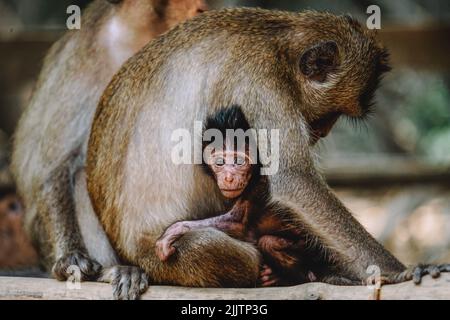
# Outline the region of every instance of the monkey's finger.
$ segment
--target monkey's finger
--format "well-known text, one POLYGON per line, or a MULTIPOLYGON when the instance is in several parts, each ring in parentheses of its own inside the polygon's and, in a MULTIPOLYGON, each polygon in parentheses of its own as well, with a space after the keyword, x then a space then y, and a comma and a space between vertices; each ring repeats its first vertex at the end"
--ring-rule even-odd
POLYGON ((52 272, 52 273, 56 280, 63 281, 67 279, 67 274, 66 272, 67 268, 64 268, 63 269, 61 260, 59 260, 53 265, 52 272))
POLYGON ((102 266, 96 261, 92 259, 88 258, 82 258, 80 262, 80 269, 83 274, 85 279, 92 280, 96 278, 99 274, 101 272, 102 266))
POLYGON ((278 282, 277 281, 276 279, 270 279, 272 280, 264 281, 262 284, 263 287, 269 287, 274 285, 278 282))
POLYGON ((155 251, 156 254, 161 261, 164 261, 165 256, 163 251, 163 247, 162 244, 157 242, 156 244, 155 251))
POLYGON ((265 273, 260 273, 260 277, 268 276, 272 275, 272 272, 263 272, 265 273))
POLYGON ((101 264, 94 260, 93 261, 93 266, 92 271, 93 269, 93 274, 94 276, 98 276, 98 275, 101 271, 102 270, 102 266, 101 264))
POLYGON ((395 283, 399 283, 401 282, 408 281, 412 280, 413 276, 413 270, 409 269, 408 269, 403 272, 399 274, 395 280, 395 283))
POLYGON ((157 243, 155 250, 157 255, 160 260, 164 262, 168 260, 169 257, 175 253, 176 248, 172 247, 170 242, 164 241, 159 241, 161 242, 157 243))
POLYGON ((139 289, 140 294, 142 294, 147 291, 149 285, 148 282, 148 278, 146 274, 144 273, 142 273, 140 282, 139 289))
POLYGON ((132 270, 131 274, 131 278, 128 297, 129 295, 130 300, 136 300, 138 299, 140 295, 141 277, 142 273, 137 268, 132 270))
POLYGON ((421 282, 422 277, 424 274, 424 270, 423 266, 419 265, 413 271, 413 282, 416 284, 420 284, 421 282))
POLYGON ((158 256, 159 258, 162 262, 166 262, 170 257, 170 256, 174 254, 176 249, 173 247, 171 247, 164 245, 159 252, 158 256))
POLYGON ((262 276, 268 276, 272 274, 273 272, 271 268, 267 267, 268 268, 263 269, 260 274, 262 276))
POLYGON ((123 295, 124 277, 124 275, 119 275, 118 278, 118 280, 114 288, 113 293, 115 300, 124 300, 123 295))
POLYGON ((120 278, 118 267, 114 267, 106 269, 100 278, 100 281, 110 282, 110 283, 114 288, 118 286, 120 278))
POLYGON ((120 283, 120 295, 119 299, 122 300, 131 300, 131 290, 130 292, 131 284, 131 280, 132 274, 129 274, 128 272, 123 275, 122 276, 120 283))
POLYGON ((440 271, 441 272, 450 272, 450 264, 442 264, 438 267, 440 271))
POLYGON ((119 274, 117 277, 113 278, 113 279, 111 282, 112 288, 113 286, 113 296, 115 300, 120 300, 121 296, 121 286, 122 288, 120 281, 121 279, 119 274))
POLYGON ((265 276, 261 277, 261 280, 263 283, 269 281, 270 279, 270 277, 268 276, 265 276))
POLYGON ((176 249, 176 248, 172 246, 168 246, 170 247, 165 248, 165 257, 164 261, 165 261, 171 256, 175 253, 176 249))
POLYGON ((438 266, 436 265, 432 265, 428 267, 427 266, 426 272, 430 274, 432 278, 436 278, 440 276, 440 271, 438 266))

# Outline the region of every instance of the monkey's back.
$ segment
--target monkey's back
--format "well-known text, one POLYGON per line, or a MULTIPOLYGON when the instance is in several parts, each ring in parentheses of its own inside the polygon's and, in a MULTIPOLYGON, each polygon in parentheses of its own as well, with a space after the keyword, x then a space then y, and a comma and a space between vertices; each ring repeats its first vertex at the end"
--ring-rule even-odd
MULTIPOLYGON (((199 218, 216 213, 221 208, 219 195, 212 191, 206 194, 203 190, 214 190, 212 182, 192 165, 175 165, 172 161, 172 134, 180 129, 187 129, 191 138, 195 135, 193 122, 205 119, 207 114, 225 106, 241 105, 250 123, 268 129, 276 127, 276 121, 266 119, 289 119, 283 122, 282 139, 287 139, 293 135, 307 140, 308 132, 302 121, 304 114, 318 112, 313 109, 301 109, 306 103, 302 90, 303 81, 298 74, 298 60, 304 49, 321 39, 332 38, 350 53, 342 63, 359 63, 361 68, 368 67, 377 45, 372 35, 347 18, 316 12, 292 13, 254 9, 227 9, 219 11, 210 11, 178 26, 151 42, 128 61, 114 77, 103 94, 95 115, 89 142, 87 162, 88 188, 94 207, 111 239, 120 239, 114 244, 120 249, 136 242, 136 233, 150 232, 154 238, 171 223, 188 215, 199 218), (128 233, 133 228, 135 234, 128 233)), ((284 156, 285 150, 281 150, 282 165, 296 162, 296 155, 284 156)), ((318 109, 329 104, 330 99, 326 97, 316 105, 318 109)), ((335 99, 340 96, 338 92, 331 96, 335 99)), ((351 72, 353 67, 349 67, 345 72, 351 72)))

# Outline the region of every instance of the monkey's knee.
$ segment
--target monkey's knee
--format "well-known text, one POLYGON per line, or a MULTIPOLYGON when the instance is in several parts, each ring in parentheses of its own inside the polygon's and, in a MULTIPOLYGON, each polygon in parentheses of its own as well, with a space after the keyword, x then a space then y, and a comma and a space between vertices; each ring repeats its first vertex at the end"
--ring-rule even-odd
POLYGON ((260 256, 255 247, 248 243, 242 242, 232 238, 220 231, 213 229, 204 229, 186 234, 180 242, 178 249, 180 262, 185 260, 190 268, 193 268, 192 279, 195 281, 200 278, 202 286, 219 287, 254 287, 258 280, 260 265, 260 256))
POLYGON ((211 228, 207 228, 188 232, 176 242, 176 252, 173 257, 166 262, 161 262, 159 272, 162 276, 163 282, 167 282, 178 285, 196 287, 255 287, 258 279, 260 264, 260 256, 255 247, 248 243, 245 243, 232 238, 220 231, 211 228))

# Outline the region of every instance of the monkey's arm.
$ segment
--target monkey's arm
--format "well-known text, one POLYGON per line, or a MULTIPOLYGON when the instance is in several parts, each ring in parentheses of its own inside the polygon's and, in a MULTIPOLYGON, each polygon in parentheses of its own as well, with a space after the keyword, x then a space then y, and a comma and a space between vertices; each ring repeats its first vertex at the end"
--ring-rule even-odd
POLYGON ((306 230, 323 248, 330 261, 340 267, 344 276, 353 279, 364 280, 370 275, 365 272, 369 266, 374 265, 380 268, 381 274, 398 274, 406 270, 405 266, 401 263, 369 234, 329 189, 320 176, 312 171, 302 172, 296 169, 292 169, 288 176, 297 177, 294 181, 299 181, 300 186, 286 197, 286 189, 283 196, 279 187, 280 180, 274 179, 273 191, 273 200, 281 206, 285 206, 291 211, 294 218, 294 222, 306 230))
POLYGON ((73 197, 73 189, 72 174, 73 160, 71 159, 56 169, 42 187, 42 192, 38 200, 38 203, 40 219, 45 222, 45 227, 52 238, 55 249, 55 263, 52 269, 53 275, 59 280, 66 280, 71 274, 67 267, 75 265, 81 270, 81 280, 94 280, 99 274, 101 267, 97 262, 89 257, 81 236, 80 230, 76 219, 75 208, 75 201, 73 197))
POLYGON ((156 252, 158 256, 162 261, 166 261, 171 255, 175 253, 176 249, 173 245, 179 238, 189 231, 194 230, 211 227, 226 233, 234 238, 242 239, 244 235, 247 217, 246 217, 249 210, 250 203, 247 201, 238 200, 234 205, 231 210, 224 214, 207 219, 191 221, 180 221, 175 223, 170 226, 158 240, 156 244, 156 252))
MULTIPOLYGON (((348 253, 344 250, 335 252, 325 245, 318 239, 320 244, 319 248, 323 247, 326 256, 330 256, 328 263, 331 263, 330 267, 327 272, 319 271, 318 281, 336 285, 354 285, 373 284, 374 280, 379 280, 381 284, 395 284, 407 281, 412 280, 419 285, 422 277, 429 274, 434 278, 438 278, 441 272, 450 272, 450 264, 432 265, 434 264, 420 264, 408 268, 396 266, 394 262, 388 260, 395 259, 390 253, 383 248, 384 251, 378 252, 383 263, 385 264, 390 263, 385 269, 380 268, 380 273, 379 278, 368 273, 361 277, 354 276, 354 273, 348 272, 349 268, 339 260, 339 256, 333 256, 333 254, 348 253)), ((284 220, 289 221, 296 217, 296 213, 291 209, 284 207, 278 203, 271 203, 271 210, 277 212, 276 216, 285 213, 284 220)), ((302 219, 301 226, 289 225, 290 232, 300 234, 305 231, 305 226, 302 219)), ((357 267, 365 262, 367 258, 363 255, 360 260, 355 260, 351 267, 357 267)), ((338 238, 341 235, 334 235, 338 238)), ((260 246, 257 247, 261 250, 260 246)), ((359 223, 355 221, 355 224, 359 223)), ((372 265, 380 266, 375 264, 372 265)))

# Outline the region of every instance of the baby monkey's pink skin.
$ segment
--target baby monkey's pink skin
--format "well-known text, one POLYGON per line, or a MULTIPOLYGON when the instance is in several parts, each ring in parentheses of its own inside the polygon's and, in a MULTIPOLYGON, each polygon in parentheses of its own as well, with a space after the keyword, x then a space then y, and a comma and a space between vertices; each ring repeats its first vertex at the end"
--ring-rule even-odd
POLYGON ((248 185, 252 176, 252 165, 247 153, 228 150, 221 152, 215 152, 211 154, 211 157, 207 163, 209 163, 209 168, 213 174, 220 190, 224 197, 228 199, 235 199, 241 195, 248 185))
POLYGON ((175 223, 169 227, 156 243, 156 252, 161 261, 167 261, 171 255, 175 253, 176 249, 173 245, 175 241, 189 231, 208 227, 212 227, 224 232, 235 238, 252 241, 249 239, 244 239, 245 235, 245 225, 243 221, 246 220, 245 216, 247 215, 249 204, 242 201, 238 200, 233 209, 226 213, 219 216, 201 220, 189 221, 180 221, 175 223))
MULTIPOLYGON (((230 211, 222 215, 203 220, 191 221, 183 221, 177 222, 170 226, 156 243, 156 252, 158 256, 162 261, 166 261, 176 250, 173 243, 190 230, 208 227, 212 227, 227 233, 231 236, 237 238, 242 239, 244 234, 244 223, 248 219, 244 219, 247 214, 250 204, 238 200, 230 211)), ((223 196, 227 199, 235 199, 242 195, 249 183, 252 176, 252 167, 249 159, 247 153, 228 150, 224 150, 220 152, 213 152, 207 160, 208 166, 223 196)))
MULTIPOLYGON (((179 221, 170 226, 159 239, 156 244, 156 252, 161 261, 167 261, 176 251, 174 244, 178 239, 191 230, 212 227, 226 233, 234 238, 255 244, 263 255, 269 258, 281 268, 295 268, 299 261, 296 255, 289 253, 294 249, 301 249, 299 243, 274 234, 286 232, 285 233, 295 237, 300 235, 299 231, 289 228, 281 218, 266 209, 261 209, 252 202, 252 196, 248 196, 248 192, 243 195, 252 178, 253 168, 247 153, 227 150, 222 152, 212 153, 208 166, 223 196, 229 200, 236 199, 233 207, 227 212, 221 215, 206 219, 193 221, 179 221), (249 223, 250 214, 259 216, 253 216, 252 223, 249 223)), ((260 286, 270 286, 280 284, 280 279, 268 265, 263 265, 260 277, 260 286)))

